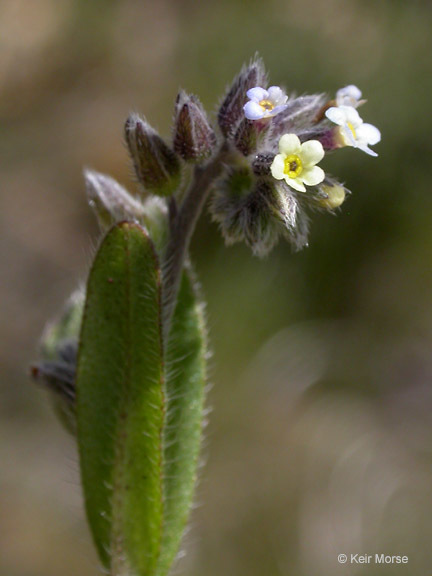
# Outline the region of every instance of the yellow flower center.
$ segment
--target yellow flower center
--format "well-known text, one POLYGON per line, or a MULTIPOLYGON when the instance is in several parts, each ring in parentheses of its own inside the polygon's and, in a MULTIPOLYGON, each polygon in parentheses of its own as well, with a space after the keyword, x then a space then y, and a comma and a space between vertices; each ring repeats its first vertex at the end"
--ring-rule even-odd
POLYGON ((354 140, 358 139, 357 138, 355 129, 352 123, 348 122, 347 121, 347 125, 351 132, 353 136, 354 140))
POLYGON ((298 155, 292 154, 285 158, 284 165, 284 174, 288 175, 289 178, 296 178, 302 173, 303 169, 302 161, 298 155))
POLYGON ((274 105, 270 100, 266 100, 264 99, 260 101, 259 104, 264 110, 270 111, 274 109, 274 105))

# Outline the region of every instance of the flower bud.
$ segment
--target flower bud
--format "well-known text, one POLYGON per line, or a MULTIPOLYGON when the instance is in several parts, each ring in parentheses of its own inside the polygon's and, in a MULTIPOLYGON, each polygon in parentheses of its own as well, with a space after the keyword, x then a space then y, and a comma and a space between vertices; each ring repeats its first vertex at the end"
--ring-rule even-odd
POLYGON ((59 343, 56 352, 56 359, 51 361, 47 360, 39 362, 31 366, 31 375, 34 380, 43 384, 43 386, 51 392, 55 410, 62 423, 68 431, 74 434, 76 429, 75 414, 75 399, 76 395, 75 388, 76 361, 78 344, 77 340, 71 341, 66 340, 59 343))
POLYGON ((143 207, 140 202, 135 199, 114 179, 106 175, 90 170, 85 170, 84 175, 89 203, 94 210, 98 219, 99 223, 103 229, 110 227, 114 223, 123 220, 131 220, 140 219, 144 212, 143 207))
POLYGON ((318 203, 320 206, 329 210, 333 210, 341 206, 345 200, 346 196, 346 191, 344 187, 340 185, 321 185, 319 189, 322 196, 318 199, 318 203))
POLYGON ((271 136, 276 139, 280 136, 286 133, 293 133, 299 136, 303 132, 314 130, 318 111, 322 108, 325 97, 321 95, 313 95, 311 96, 303 96, 288 100, 286 107, 282 112, 275 116, 272 122, 271 136))
POLYGON ((178 156, 167 145, 154 129, 144 120, 133 114, 127 120, 125 126, 125 136, 138 180, 146 190, 160 196, 170 196, 177 188, 180 181, 180 162, 178 156))
POLYGON ((316 139, 320 141, 325 151, 332 151, 345 145, 341 141, 339 127, 329 127, 331 128, 326 127, 320 134, 316 135, 316 139))
POLYGON ((248 66, 244 66, 239 75, 236 76, 220 108, 218 115, 218 123, 222 132, 225 137, 233 137, 240 121, 244 116, 243 108, 248 100, 247 91, 253 87, 266 85, 266 75, 263 63, 261 59, 255 58, 248 66))
POLYGON ((60 317, 55 321, 48 325, 43 335, 41 345, 41 360, 31 366, 31 376, 35 381, 40 383, 51 392, 55 410, 68 431, 74 433, 76 428, 75 419, 75 380, 78 340, 83 313, 85 296, 84 291, 79 290, 72 295, 60 317))
POLYGON ((238 128, 234 136, 234 143, 237 149, 245 156, 249 155, 256 151, 257 147, 258 140, 258 136, 257 123, 250 120, 244 118, 240 123, 238 128))
POLYGON ((193 95, 188 95, 182 90, 177 97, 175 115, 173 144, 175 152, 186 161, 200 163, 207 159, 212 153, 216 144, 216 136, 208 120, 205 112, 198 98, 193 95))
POLYGON ((268 129, 269 125, 268 121, 266 120, 259 121, 259 120, 254 121, 244 118, 240 123, 234 135, 234 143, 236 147, 244 156, 248 156, 253 153, 258 149, 259 145, 268 129))

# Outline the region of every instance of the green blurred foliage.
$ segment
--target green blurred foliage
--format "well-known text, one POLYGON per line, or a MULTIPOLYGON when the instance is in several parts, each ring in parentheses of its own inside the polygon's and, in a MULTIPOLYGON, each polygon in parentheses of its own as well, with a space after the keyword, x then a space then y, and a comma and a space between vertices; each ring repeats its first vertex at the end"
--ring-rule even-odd
POLYGON ((179 87, 198 94, 207 108, 214 111, 225 87, 243 64, 258 50, 269 69, 271 82, 296 92, 334 91, 350 82, 359 85, 368 101, 361 115, 383 131, 377 159, 347 148, 325 159, 323 167, 343 179, 353 192, 337 217, 315 214, 308 249, 294 254, 282 243, 265 261, 256 260, 243 245, 226 249, 208 215, 201 220, 191 251, 208 302, 207 313, 213 350, 211 406, 206 466, 191 531, 179 569, 192 576, 229 574, 311 576, 333 574, 406 574, 423 576, 430 568, 432 454, 431 449, 432 245, 430 176, 432 9, 429 2, 341 0, 208 1, 163 1, 3 0, 0 4, 0 170, 2 284, 0 444, 0 572, 12 576, 95 575, 97 562, 85 529, 74 448, 51 414, 46 396, 28 383, 25 370, 37 354, 35 343, 47 319, 53 317, 79 280, 85 279, 98 232, 86 203, 81 172, 84 165, 109 174, 128 186, 131 170, 122 141, 122 125, 131 109, 141 112, 168 137, 175 96, 179 87), (336 556, 342 552, 409 554, 409 566, 338 566, 336 556))

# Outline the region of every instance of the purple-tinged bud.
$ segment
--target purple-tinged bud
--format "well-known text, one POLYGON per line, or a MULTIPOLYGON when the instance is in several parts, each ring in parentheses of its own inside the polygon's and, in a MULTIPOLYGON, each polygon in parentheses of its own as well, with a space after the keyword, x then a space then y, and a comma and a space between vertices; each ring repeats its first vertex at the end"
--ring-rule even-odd
POLYGON ((84 175, 88 199, 90 206, 94 209, 100 225, 104 229, 109 227, 114 223, 123 220, 138 220, 143 216, 144 212, 142 204, 134 198, 114 179, 106 175, 90 170, 85 170, 84 175))
POLYGON ((234 135, 234 143, 237 149, 245 156, 255 153, 269 128, 269 124, 268 120, 259 120, 253 121, 243 117, 234 135))
POLYGON ((244 66, 239 74, 235 78, 224 99, 219 110, 218 117, 218 124, 224 136, 229 138, 234 135, 240 121, 244 116, 243 108, 248 100, 247 91, 254 87, 267 85, 266 75, 264 65, 260 58, 255 58, 248 66, 244 66))
POLYGON ((326 99, 323 95, 314 95, 312 96, 304 96, 288 100, 285 110, 274 117, 271 126, 271 135, 277 142, 280 136, 286 133, 293 133, 299 135, 303 132, 313 130, 315 126, 317 114, 322 107, 326 99))
POLYGON ((76 428, 75 417, 75 401, 76 397, 75 382, 76 364, 79 334, 80 332, 84 307, 85 294, 83 290, 78 290, 73 293, 60 317, 47 326, 42 337, 40 349, 41 360, 30 367, 30 374, 34 380, 50 391, 56 412, 69 432, 74 433, 76 428))
POLYGON ((252 170, 256 176, 268 176, 272 173, 270 169, 276 154, 269 152, 265 152, 263 153, 257 154, 252 163, 252 170))
POLYGON ((41 361, 32 365, 30 369, 30 374, 33 380, 47 389, 51 393, 54 407, 60 420, 67 430, 75 436, 76 431, 75 408, 76 392, 75 385, 76 363, 78 344, 78 340, 70 341, 65 341, 59 343, 57 350, 57 357, 52 360, 41 361))
POLYGON ((188 162, 200 163, 210 157, 214 150, 216 143, 216 135, 208 120, 204 109, 198 98, 193 95, 189 95, 182 91, 177 95, 174 126, 173 146, 178 155, 188 162))
POLYGON ((133 113, 127 120, 125 126, 125 136, 138 180, 143 186, 145 190, 160 196, 169 196, 176 190, 180 182, 181 171, 179 158, 168 146, 155 130, 145 121, 133 113))
POLYGON ((339 148, 344 146, 340 134, 340 130, 338 126, 334 126, 329 128, 328 127, 320 132, 315 134, 314 138, 320 141, 325 151, 331 151, 339 148))

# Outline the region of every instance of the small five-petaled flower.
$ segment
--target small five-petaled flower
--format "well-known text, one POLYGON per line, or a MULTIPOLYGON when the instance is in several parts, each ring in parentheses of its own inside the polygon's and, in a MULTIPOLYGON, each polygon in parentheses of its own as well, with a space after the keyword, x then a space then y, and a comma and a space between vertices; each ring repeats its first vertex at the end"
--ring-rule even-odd
POLYGON ((247 96, 249 100, 244 107, 244 112, 247 119, 252 120, 258 120, 266 118, 271 118, 286 109, 287 96, 281 88, 277 86, 272 86, 267 89, 259 87, 255 87, 247 91, 247 96))
POLYGON ((323 181, 325 175, 323 170, 316 165, 324 156, 324 150, 322 144, 316 140, 311 140, 301 143, 297 135, 293 134, 284 134, 279 141, 279 154, 276 155, 271 166, 271 173, 274 178, 278 180, 284 180, 292 188, 300 192, 306 192, 305 184, 309 186, 317 185, 323 181))
POLYGON ((377 144, 381 139, 380 131, 374 126, 364 122, 355 108, 351 106, 341 105, 342 106, 332 107, 326 110, 325 114, 327 118, 339 126, 339 144, 342 146, 352 146, 357 148, 372 156, 377 156, 376 152, 369 148, 369 145, 377 144))

